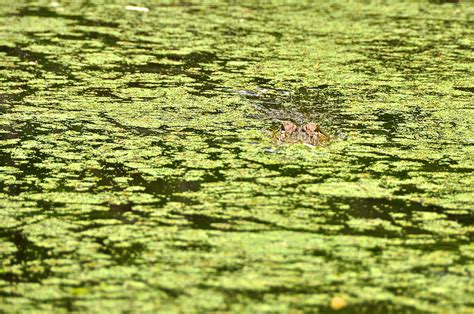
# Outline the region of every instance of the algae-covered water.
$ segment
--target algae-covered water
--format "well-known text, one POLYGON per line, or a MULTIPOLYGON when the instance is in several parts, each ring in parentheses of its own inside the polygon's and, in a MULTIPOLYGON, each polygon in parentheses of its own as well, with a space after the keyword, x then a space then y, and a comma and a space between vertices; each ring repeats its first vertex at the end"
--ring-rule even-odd
POLYGON ((135 1, 115 0, 45 1, 3 0, 0 6, 0 296, 0 312, 43 312, 290 313, 328 313, 346 305, 339 313, 472 313, 474 309, 474 179, 473 46, 474 4, 470 1, 197 1, 135 1), (274 146, 271 131, 286 119, 298 123, 317 122, 331 137, 331 144, 313 148, 301 144, 274 146))

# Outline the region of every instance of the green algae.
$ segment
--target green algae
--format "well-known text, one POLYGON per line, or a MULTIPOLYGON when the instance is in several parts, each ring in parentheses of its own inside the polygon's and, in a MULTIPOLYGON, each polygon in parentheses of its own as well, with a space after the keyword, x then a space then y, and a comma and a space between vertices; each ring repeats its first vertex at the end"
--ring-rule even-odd
POLYGON ((331 298, 339 295, 348 301, 347 313, 467 313, 473 311, 473 189, 472 38, 472 3, 466 2, 438 4, 433 1, 339 1, 325 2, 281 1, 229 3, 217 1, 141 1, 150 12, 125 11, 128 1, 7 1, 0 8, 0 253, 0 310, 7 312, 271 312, 328 312, 331 298), (300 144, 273 148, 270 129, 283 118, 315 120, 334 138, 330 145, 311 149, 300 144))

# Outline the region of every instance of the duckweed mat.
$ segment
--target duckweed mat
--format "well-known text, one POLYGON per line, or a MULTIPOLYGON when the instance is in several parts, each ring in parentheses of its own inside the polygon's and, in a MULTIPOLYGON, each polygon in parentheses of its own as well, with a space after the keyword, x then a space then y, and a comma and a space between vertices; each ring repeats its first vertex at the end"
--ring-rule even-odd
POLYGON ((112 313, 164 312, 169 313, 474 313, 474 202, 473 25, 474 4, 470 1, 241 1, 139 1, 109 0, 47 1, 3 0, 0 9, 0 311, 7 313, 112 313), (331 137, 331 144, 313 148, 299 144, 274 146, 270 131, 287 119, 299 123, 317 122, 331 137))

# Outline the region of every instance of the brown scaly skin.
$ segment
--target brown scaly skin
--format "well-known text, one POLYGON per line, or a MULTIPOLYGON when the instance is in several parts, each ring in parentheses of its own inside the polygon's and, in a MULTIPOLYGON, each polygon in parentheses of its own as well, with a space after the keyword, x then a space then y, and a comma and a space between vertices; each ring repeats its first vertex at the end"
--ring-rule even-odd
POLYGON ((318 146, 328 142, 329 140, 329 136, 323 132, 318 124, 313 123, 309 123, 301 127, 299 127, 291 121, 284 121, 280 129, 274 132, 273 136, 274 142, 278 145, 286 143, 292 144, 297 143, 302 143, 308 145, 314 146, 318 146))
POLYGON ((303 131, 302 133, 303 137, 303 143, 308 144, 315 146, 318 146, 323 144, 329 141, 329 136, 323 132, 318 124, 313 123, 309 123, 302 127, 303 131))

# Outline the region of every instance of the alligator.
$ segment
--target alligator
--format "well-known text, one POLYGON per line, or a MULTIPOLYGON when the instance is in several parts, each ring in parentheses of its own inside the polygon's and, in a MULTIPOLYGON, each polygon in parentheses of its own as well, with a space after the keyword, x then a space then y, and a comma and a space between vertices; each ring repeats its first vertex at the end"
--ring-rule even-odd
POLYGON ((330 138, 325 132, 323 132, 318 124, 311 122, 306 124, 302 126, 299 126, 294 123, 290 121, 284 121, 279 129, 273 132, 273 141, 276 145, 301 143, 311 147, 315 146, 319 146, 329 142, 330 138))

